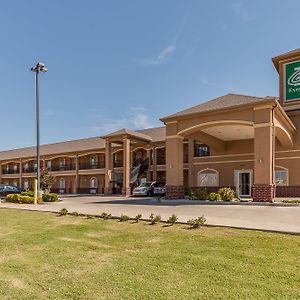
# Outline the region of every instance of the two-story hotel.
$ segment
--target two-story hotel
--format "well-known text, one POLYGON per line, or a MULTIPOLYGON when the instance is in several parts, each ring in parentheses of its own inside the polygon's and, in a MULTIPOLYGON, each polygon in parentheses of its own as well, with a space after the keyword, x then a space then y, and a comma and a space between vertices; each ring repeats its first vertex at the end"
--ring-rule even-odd
MULTIPOLYGON (((122 129, 104 136, 46 145, 41 146, 42 164, 43 168, 47 168, 57 179, 53 190, 62 193, 101 193, 105 194, 122 193, 125 197, 130 195, 132 185, 144 178, 148 180, 166 182, 167 198, 182 198, 184 194, 184 187, 206 187, 212 191, 222 187, 233 187, 241 197, 252 197, 254 201, 272 201, 275 196, 300 197, 300 48, 274 58, 273 63, 279 74, 280 97, 257 97, 229 94, 160 119, 166 126, 135 131, 122 129)), ((35 147, 0 152, 1 170, 0 176, 1 182, 32 189, 36 174, 35 147)))

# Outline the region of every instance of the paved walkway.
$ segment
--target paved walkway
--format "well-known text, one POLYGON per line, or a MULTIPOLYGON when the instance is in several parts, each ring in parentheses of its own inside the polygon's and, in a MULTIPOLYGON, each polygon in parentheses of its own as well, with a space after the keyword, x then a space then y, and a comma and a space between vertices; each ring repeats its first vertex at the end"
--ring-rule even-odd
POLYGON ((148 218, 151 213, 160 214, 163 220, 167 220, 170 215, 177 214, 179 222, 185 222, 190 219, 204 215, 209 225, 215 225, 235 227, 240 228, 255 229, 295 233, 300 234, 300 205, 268 204, 262 204, 244 203, 240 204, 234 203, 205 203, 197 201, 185 200, 162 200, 159 203, 157 199, 145 198, 133 198, 127 199, 120 197, 88 196, 81 196, 79 197, 62 197, 62 201, 57 203, 44 203, 36 206, 32 205, 7 203, 1 203, 0 208, 3 207, 25 209, 56 212, 63 208, 67 208, 69 212, 75 211, 87 214, 100 214, 104 212, 110 213, 114 216, 120 216, 122 213, 134 217, 138 214, 142 214, 143 218, 148 218))

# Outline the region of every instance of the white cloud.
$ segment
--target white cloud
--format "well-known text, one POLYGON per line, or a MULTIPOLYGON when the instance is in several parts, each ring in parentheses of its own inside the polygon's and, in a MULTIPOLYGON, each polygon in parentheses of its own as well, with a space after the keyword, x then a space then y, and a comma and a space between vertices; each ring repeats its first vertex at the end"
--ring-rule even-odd
POLYGON ((242 21, 246 23, 247 22, 251 20, 251 18, 248 12, 245 8, 244 5, 244 1, 240 0, 237 0, 233 5, 233 11, 235 15, 239 17, 242 21))
POLYGON ((171 55, 176 49, 176 40, 173 41, 173 42, 164 48, 153 58, 145 59, 141 59, 140 62, 145 65, 159 65, 165 62, 171 55))
POLYGON ((141 129, 154 127, 160 125, 150 120, 150 119, 145 108, 141 107, 131 107, 128 111, 123 117, 114 119, 112 118, 103 118, 98 115, 95 119, 98 124, 94 126, 90 127, 90 131, 99 134, 106 134, 123 128, 127 128, 132 130, 136 130, 141 129))

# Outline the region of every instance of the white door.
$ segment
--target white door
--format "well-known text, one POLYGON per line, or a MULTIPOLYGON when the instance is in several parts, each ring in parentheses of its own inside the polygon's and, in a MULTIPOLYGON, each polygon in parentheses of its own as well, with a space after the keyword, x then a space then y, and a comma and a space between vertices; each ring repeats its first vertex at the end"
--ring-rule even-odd
POLYGON ((240 171, 236 171, 236 190, 240 197, 251 197, 252 178, 252 173, 249 169, 249 171, 243 170, 238 170, 240 171))

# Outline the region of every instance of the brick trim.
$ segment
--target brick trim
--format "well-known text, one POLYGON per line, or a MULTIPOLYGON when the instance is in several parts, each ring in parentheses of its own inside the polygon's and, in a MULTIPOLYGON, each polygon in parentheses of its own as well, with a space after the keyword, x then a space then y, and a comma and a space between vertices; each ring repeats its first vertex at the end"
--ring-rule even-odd
POLYGON ((267 185, 261 184, 259 185, 257 184, 252 186, 252 197, 254 202, 274 202, 275 192, 275 186, 273 185, 267 185))
POLYGON ((169 199, 183 199, 184 197, 184 187, 182 186, 166 186, 166 198, 169 199))

